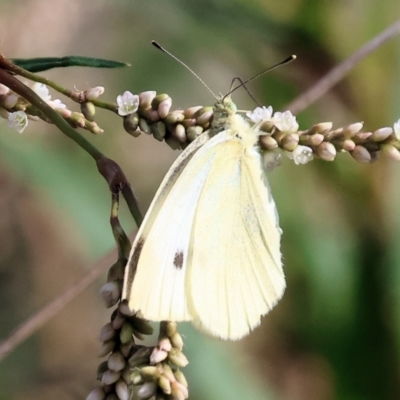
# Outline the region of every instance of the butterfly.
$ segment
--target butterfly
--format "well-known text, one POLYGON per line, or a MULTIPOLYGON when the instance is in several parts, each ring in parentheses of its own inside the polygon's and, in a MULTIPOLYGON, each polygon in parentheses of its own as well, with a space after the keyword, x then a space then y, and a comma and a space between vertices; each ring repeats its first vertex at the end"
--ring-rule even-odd
POLYGON ((253 123, 238 113, 235 105, 228 95, 215 103, 213 118, 210 129, 198 136, 178 157, 165 176, 152 202, 134 241, 125 272, 122 299, 126 299, 130 308, 146 319, 154 321, 190 321, 201 330, 217 338, 234 340, 240 339, 260 324, 261 317, 270 311, 282 296, 286 285, 283 271, 280 248, 281 231, 277 212, 263 165, 259 137, 263 134, 257 123, 253 123))

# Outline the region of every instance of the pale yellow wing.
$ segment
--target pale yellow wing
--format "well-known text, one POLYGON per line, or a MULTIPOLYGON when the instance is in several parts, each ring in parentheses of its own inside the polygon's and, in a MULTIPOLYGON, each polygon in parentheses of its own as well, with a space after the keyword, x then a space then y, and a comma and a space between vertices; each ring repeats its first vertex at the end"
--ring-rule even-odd
POLYGON ((199 328, 223 339, 239 339, 260 323, 260 318, 270 310, 282 296, 285 286, 280 250, 280 231, 275 207, 261 162, 261 157, 256 147, 245 148, 241 139, 232 139, 222 145, 206 180, 198 203, 192 235, 191 254, 186 281, 190 313, 199 328))
POLYGON ((200 148, 199 142, 190 145, 172 166, 162 183, 140 229, 133 245, 125 278, 123 298, 128 299, 130 308, 136 311, 140 311, 144 318, 156 321, 163 320, 189 320, 193 319, 187 309, 186 276, 186 270, 192 230, 199 197, 222 142, 227 140, 226 135, 217 135, 206 143, 200 148))

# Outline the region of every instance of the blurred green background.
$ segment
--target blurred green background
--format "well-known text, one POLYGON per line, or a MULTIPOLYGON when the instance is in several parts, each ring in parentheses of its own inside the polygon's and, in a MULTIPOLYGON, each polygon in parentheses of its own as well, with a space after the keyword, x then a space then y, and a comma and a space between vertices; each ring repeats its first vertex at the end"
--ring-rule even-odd
MULTIPOLYGON (((190 400, 370 400, 400 398, 400 165, 382 158, 373 165, 358 164, 347 155, 339 155, 334 163, 318 161, 299 167, 287 160, 269 176, 283 228, 283 254, 288 285, 284 298, 255 331, 241 341, 228 343, 207 338, 188 326, 183 326, 190 365, 184 370, 190 383, 190 400)), ((133 67, 122 70, 94 70, 77 68, 49 71, 44 75, 67 87, 83 89, 98 85, 107 87, 103 98, 111 102, 126 89, 136 93, 147 89, 171 95, 175 108, 213 104, 213 98, 184 68, 149 45, 153 38, 187 63, 217 92, 226 93, 234 76, 249 77, 294 53, 298 60, 253 82, 249 87, 260 101, 278 111, 337 64, 400 17, 399 0, 211 0, 94 0, 0 0, 0 51, 7 57, 26 57, 80 55, 128 61, 133 67)), ((8 129, 3 120, 0 131, 0 338, 7 337, 11 329, 78 279, 115 245, 108 222, 110 202, 109 190, 89 157, 52 126, 33 121, 22 135, 8 129)), ((111 311, 104 309, 97 291, 105 281, 105 275, 0 364, 0 399, 83 399, 95 385, 99 329, 108 321, 111 311)), ((364 120, 366 131, 390 125, 400 117, 400 37, 381 47, 353 70, 338 86, 297 117, 303 129, 317 122, 332 121, 337 126, 364 120)), ((147 136, 134 139, 124 132, 119 117, 98 109, 97 121, 106 131, 102 136, 84 135, 108 156, 116 160, 126 173, 145 212, 159 182, 178 153, 147 136)), ((244 91, 236 91, 234 98, 240 109, 253 109, 254 104, 244 91)), ((127 211, 122 209, 122 221, 128 232, 136 228, 127 211)))

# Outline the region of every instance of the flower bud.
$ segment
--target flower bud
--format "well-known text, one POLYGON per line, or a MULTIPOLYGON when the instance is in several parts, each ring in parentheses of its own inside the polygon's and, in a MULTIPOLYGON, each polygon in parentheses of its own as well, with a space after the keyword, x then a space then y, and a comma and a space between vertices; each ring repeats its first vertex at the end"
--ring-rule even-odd
POLYGON ((145 109, 150 108, 153 100, 156 96, 156 91, 146 91, 139 94, 139 101, 140 107, 141 109, 145 109))
POLYGON ((106 398, 106 394, 102 388, 101 387, 97 387, 90 392, 86 398, 86 400, 105 400, 106 398))
POLYGON ((129 359, 128 361, 130 366, 133 367, 137 367, 146 364, 147 366, 150 362, 150 355, 153 349, 152 348, 144 347, 140 347, 129 359))
POLYGON ((103 375, 106 370, 107 372, 108 368, 107 361, 102 361, 104 362, 100 363, 97 369, 97 380, 101 381, 103 375))
POLYGON ((159 339, 157 347, 160 349, 165 351, 168 352, 172 349, 172 346, 170 340, 166 337, 159 339))
POLYGON ((174 125, 179 122, 182 122, 185 118, 184 114, 182 110, 175 110, 171 112, 170 112, 165 119, 165 122, 169 124, 174 125))
POLYGON ((167 321, 164 326, 165 330, 165 334, 167 337, 171 337, 176 331, 177 333, 177 322, 171 321, 167 321))
POLYGON ((204 107, 202 106, 194 106, 189 108, 185 110, 184 109, 184 114, 185 118, 189 119, 194 118, 198 111, 204 107))
POLYGON ((140 373, 143 380, 146 381, 153 381, 157 379, 160 375, 160 371, 159 371, 158 367, 154 366, 145 366, 140 369, 140 373))
POLYGON ((85 118, 90 121, 94 121, 94 118, 96 110, 95 105, 91 102, 88 101, 88 102, 81 103, 81 111, 85 118))
POLYGON ((100 358, 105 356, 111 352, 114 348, 116 343, 115 342, 114 340, 110 340, 103 343, 102 344, 98 352, 98 357, 100 358))
POLYGON ((363 126, 363 122, 357 122, 359 123, 354 123, 349 125, 346 127, 344 127, 342 133, 346 139, 348 139, 352 137, 356 134, 361 130, 363 126))
POLYGON ((160 103, 157 110, 158 110, 159 117, 162 119, 166 118, 170 111, 172 105, 172 101, 171 97, 167 96, 169 97, 167 98, 160 103))
POLYGON ((191 126, 193 127, 188 127, 186 131, 187 135, 187 140, 190 142, 194 141, 203 131, 203 127, 199 126, 191 126))
POLYGON ((322 122, 312 126, 307 132, 307 133, 311 135, 318 134, 331 130, 333 126, 333 123, 331 122, 322 122))
POLYGON ((386 145, 382 145, 381 148, 382 153, 384 154, 393 160, 398 161, 400 161, 400 151, 393 146, 388 144, 386 145))
POLYGON ((108 361, 108 367, 110 370, 117 371, 121 371, 125 368, 126 362, 124 356, 119 352, 114 352, 109 356, 108 361))
POLYGON ((178 382, 174 382, 172 383, 171 384, 171 398, 174 400, 184 400, 188 398, 188 392, 186 388, 178 382))
POLYGON ((361 163, 370 163, 371 161, 371 156, 367 149, 364 147, 360 145, 356 145, 353 151, 350 153, 355 160, 361 163))
POLYGON ((175 332, 170 338, 171 343, 173 347, 178 349, 181 350, 183 349, 183 340, 181 335, 177 332, 175 332))
POLYGON ((268 135, 263 135, 261 136, 260 137, 260 143, 261 147, 266 149, 267 150, 273 150, 277 148, 278 146, 278 144, 276 140, 270 136, 268 135))
POLYGON ((123 117, 123 126, 126 132, 130 134, 135 137, 139 136, 141 132, 140 129, 138 132, 139 122, 139 117, 137 113, 133 113, 131 114, 126 115, 128 116, 123 117))
POLYGON ((9 94, 5 96, 2 100, 2 105, 4 108, 9 110, 13 108, 17 103, 19 97, 16 93, 12 92, 9 93, 9 94))
POLYGON ((111 323, 106 323, 108 324, 104 325, 100 332, 99 338, 101 342, 104 342, 109 340, 116 336, 116 332, 113 328, 111 323))
POLYGON ((128 343, 132 338, 133 334, 133 329, 129 322, 125 321, 122 326, 120 333, 120 340, 122 344, 128 343))
POLYGON ((139 119, 139 124, 140 130, 147 134, 151 134, 151 131, 149 126, 146 120, 142 118, 139 119))
POLYGON ((171 383, 165 376, 161 375, 158 380, 158 385, 165 394, 171 394, 171 383))
POLYGON ((213 115, 213 108, 211 107, 202 107, 195 115, 196 120, 198 125, 202 126, 203 127, 208 127, 208 126, 213 115))
POLYGON ((350 139, 345 139, 342 145, 343 150, 349 152, 353 151, 356 145, 355 145, 354 141, 350 139))
POLYGON ((284 136, 281 141, 281 145, 285 150, 289 151, 293 151, 297 146, 299 142, 299 138, 298 134, 294 133, 291 133, 284 136))
POLYGON ((172 349, 168 354, 168 357, 169 361, 178 367, 185 367, 189 363, 186 357, 180 350, 176 349, 172 349))
POLYGON ((183 386, 188 387, 188 383, 184 375, 181 370, 176 370, 174 373, 174 375, 177 381, 183 385, 183 386))
POLYGON ((119 299, 121 294, 121 290, 120 285, 116 282, 110 282, 106 284, 101 288, 100 293, 103 299, 106 308, 110 308, 111 307, 117 303, 119 299))
POLYGON ((116 382, 117 382, 121 375, 121 373, 116 371, 114 371, 108 370, 104 372, 101 382, 104 384, 110 385, 116 382))
POLYGON ((97 87, 87 89, 84 93, 84 97, 86 101, 92 101, 96 99, 101 95, 104 93, 105 89, 103 86, 95 86, 97 87))
POLYGON ((164 350, 157 348, 159 347, 154 347, 150 357, 150 364, 154 365, 161 362, 167 358, 168 354, 168 352, 164 350))
POLYGON ((127 385, 124 380, 121 379, 117 381, 115 388, 116 393, 118 396, 119 400, 129 400, 130 396, 130 392, 127 385))
POLYGON ((150 125, 150 129, 155 139, 160 140, 158 141, 163 141, 164 138, 166 134, 166 127, 164 123, 165 122, 159 121, 150 125))
POLYGON ((120 350, 122 354, 125 358, 127 358, 131 355, 131 351, 134 343, 133 338, 131 340, 126 343, 120 345, 120 350))
POLYGON ((145 335, 151 335, 153 332, 153 328, 148 321, 141 318, 135 317, 137 316, 133 316, 128 318, 131 324, 136 331, 145 335))
POLYGON ((119 313, 112 319, 111 323, 114 330, 117 330, 121 328, 125 320, 125 316, 124 316, 120 313, 119 313))
POLYGON ((327 142, 323 142, 318 146, 317 151, 317 153, 321 158, 322 159, 326 161, 332 161, 335 159, 336 155, 336 150, 335 146, 331 143, 327 142))
POLYGON ((151 398, 151 397, 155 395, 157 388, 157 383, 153 381, 151 382, 146 382, 141 386, 137 392, 137 395, 139 399, 143 400, 147 400, 151 398))
POLYGON ((155 110, 158 110, 159 105, 163 102, 171 98, 170 97, 168 94, 162 93, 164 94, 160 94, 154 97, 151 103, 151 107, 155 110))
POLYGON ((185 143, 187 139, 186 136, 186 131, 182 124, 177 124, 176 126, 172 127, 171 133, 179 142, 184 143, 185 143))
POLYGON ((132 316, 136 313, 130 309, 127 301, 125 300, 123 301, 121 301, 118 307, 119 312, 124 315, 128 316, 132 316))
POLYGON ((393 129, 390 127, 383 127, 373 132, 372 136, 372 140, 376 141, 374 142, 379 142, 383 141, 389 137, 393 132, 393 129))

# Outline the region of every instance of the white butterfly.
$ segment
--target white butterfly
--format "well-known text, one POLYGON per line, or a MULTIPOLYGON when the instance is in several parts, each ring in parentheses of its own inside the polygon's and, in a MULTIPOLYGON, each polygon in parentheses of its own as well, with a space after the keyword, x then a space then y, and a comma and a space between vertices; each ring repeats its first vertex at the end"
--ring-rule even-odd
POLYGON ((263 134, 258 128, 258 124, 252 124, 236 113, 236 107, 230 98, 225 98, 215 104, 213 121, 210 129, 202 134, 183 151, 169 170, 159 188, 134 241, 125 274, 122 298, 127 300, 130 308, 150 320, 192 321, 198 328, 222 339, 240 339, 260 323, 260 318, 271 310, 284 293, 285 280, 281 262, 280 243, 281 232, 276 209, 262 164, 262 159, 258 142, 259 136, 263 134))

